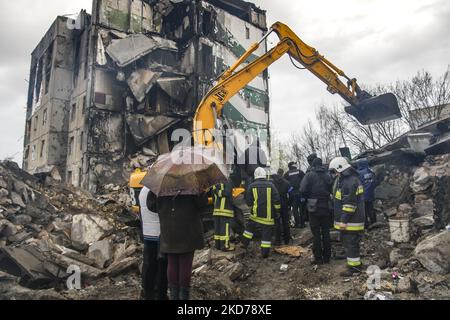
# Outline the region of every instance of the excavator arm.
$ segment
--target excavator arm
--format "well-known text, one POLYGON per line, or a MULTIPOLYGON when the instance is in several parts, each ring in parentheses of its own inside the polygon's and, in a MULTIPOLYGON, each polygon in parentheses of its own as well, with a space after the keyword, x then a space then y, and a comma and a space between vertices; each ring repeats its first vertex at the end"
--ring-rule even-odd
POLYGON ((204 145, 210 145, 214 143, 213 133, 217 126, 217 120, 221 117, 223 108, 229 100, 277 60, 287 53, 299 63, 326 84, 329 92, 333 94, 338 94, 351 105, 346 108, 346 112, 354 116, 363 124, 376 123, 401 117, 396 97, 391 93, 376 97, 372 96, 360 88, 355 79, 350 78, 341 70, 329 61, 315 49, 305 43, 287 26, 281 22, 277 22, 272 26, 270 31, 260 42, 255 44, 231 67, 221 75, 217 83, 202 100, 195 114, 193 133, 195 142, 204 145), (265 54, 236 71, 240 66, 244 64, 252 53, 256 51, 265 40, 274 31, 280 39, 279 43, 265 54))

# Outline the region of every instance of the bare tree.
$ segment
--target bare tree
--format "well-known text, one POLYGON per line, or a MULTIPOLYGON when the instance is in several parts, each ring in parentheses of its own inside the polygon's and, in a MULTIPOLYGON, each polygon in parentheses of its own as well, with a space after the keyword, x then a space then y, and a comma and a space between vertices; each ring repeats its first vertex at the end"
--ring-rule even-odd
POLYGON ((388 86, 386 91, 391 91, 395 93, 398 99, 404 122, 412 129, 416 129, 420 124, 440 118, 443 108, 450 103, 450 64, 443 75, 435 81, 429 71, 419 71, 410 81, 397 81, 395 84, 388 86))

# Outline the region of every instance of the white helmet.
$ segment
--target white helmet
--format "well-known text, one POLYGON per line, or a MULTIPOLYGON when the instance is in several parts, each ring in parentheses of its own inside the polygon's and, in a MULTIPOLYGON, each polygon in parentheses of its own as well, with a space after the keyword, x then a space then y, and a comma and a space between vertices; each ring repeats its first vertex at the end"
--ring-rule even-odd
POLYGON ((339 173, 341 173, 351 167, 351 166, 346 158, 340 157, 338 157, 331 161, 331 162, 329 166, 330 169, 334 169, 335 170, 339 173))
POLYGON ((254 176, 255 180, 258 179, 263 179, 267 178, 267 173, 265 169, 261 167, 258 167, 255 171, 254 176))

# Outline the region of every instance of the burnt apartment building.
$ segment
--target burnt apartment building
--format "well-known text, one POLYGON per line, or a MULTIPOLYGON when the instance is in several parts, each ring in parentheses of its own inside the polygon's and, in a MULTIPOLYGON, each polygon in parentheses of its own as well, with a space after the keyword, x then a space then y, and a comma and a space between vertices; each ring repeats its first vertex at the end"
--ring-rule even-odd
MULTIPOLYGON (((48 172, 56 168, 66 182, 94 192, 100 185, 126 181, 124 165, 130 155, 145 149, 158 154, 168 153, 175 144, 171 140, 171 133, 178 128, 192 129, 192 121, 197 105, 221 73, 241 56, 250 45, 260 40, 267 30, 265 12, 248 2, 240 0, 93 0, 92 15, 82 11, 76 20, 61 16, 57 18, 32 54, 26 120, 23 168, 31 173, 48 172)), ((264 73, 232 99, 223 112, 228 124, 234 128, 255 130, 263 142, 268 137, 269 115, 268 74, 264 73)), ((263 46, 249 60, 263 54, 267 48, 263 46)))

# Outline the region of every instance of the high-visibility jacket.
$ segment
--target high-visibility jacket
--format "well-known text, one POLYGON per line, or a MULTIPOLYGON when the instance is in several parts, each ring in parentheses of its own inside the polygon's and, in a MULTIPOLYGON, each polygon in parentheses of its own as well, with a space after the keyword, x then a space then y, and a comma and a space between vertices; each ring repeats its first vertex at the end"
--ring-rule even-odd
POLYGON ((219 216, 233 218, 234 216, 234 209, 232 201, 233 201, 232 196, 232 185, 228 183, 229 184, 218 184, 212 187, 212 191, 214 199, 214 209, 213 216, 219 216))
POLYGON ((364 231, 365 220, 364 189, 357 172, 353 168, 349 168, 341 174, 341 175, 338 179, 337 187, 334 191, 335 228, 340 231, 340 223, 346 223, 347 227, 346 231, 355 232, 360 232, 364 231))
POLYGON ((279 213, 281 209, 281 205, 279 192, 271 181, 264 179, 256 179, 248 188, 246 194, 246 200, 247 204, 251 209, 251 220, 258 223, 271 226, 275 224, 275 218, 279 213))

